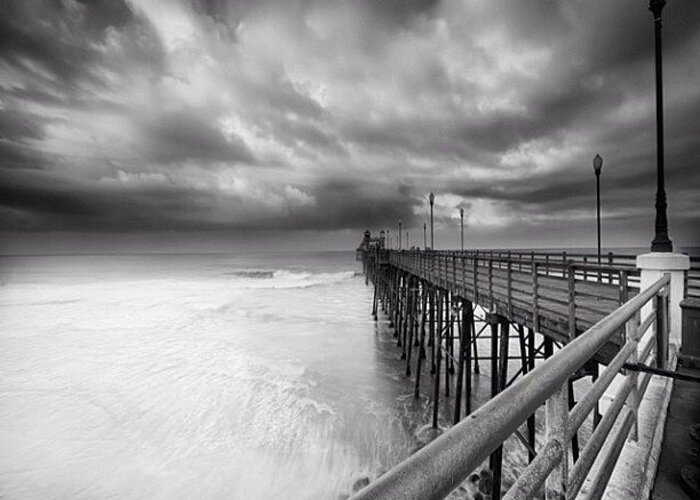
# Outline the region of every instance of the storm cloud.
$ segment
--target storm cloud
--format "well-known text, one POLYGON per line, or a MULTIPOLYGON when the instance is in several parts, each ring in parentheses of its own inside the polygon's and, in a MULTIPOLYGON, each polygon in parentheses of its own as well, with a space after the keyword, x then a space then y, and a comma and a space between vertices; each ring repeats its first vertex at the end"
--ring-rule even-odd
MULTIPOLYGON (((22 1, 0 2, 0 231, 4 240, 23 235, 63 232, 70 235, 224 232, 244 238, 254 230, 284 236, 295 230, 327 234, 342 247, 356 231, 394 228, 398 221, 418 235, 427 216, 427 193, 435 192, 440 246, 456 245, 458 234, 453 229, 463 206, 472 246, 534 246, 549 240, 570 247, 591 241, 596 187, 590 160, 598 152, 604 157, 602 184, 606 243, 646 245, 652 236, 655 181, 655 151, 652 17, 643 2, 628 0, 614 2, 413 0, 409 1, 234 0, 22 1)), ((664 11, 664 47, 667 186, 671 235, 685 245, 700 244, 700 5, 694 0, 670 0, 664 11)))

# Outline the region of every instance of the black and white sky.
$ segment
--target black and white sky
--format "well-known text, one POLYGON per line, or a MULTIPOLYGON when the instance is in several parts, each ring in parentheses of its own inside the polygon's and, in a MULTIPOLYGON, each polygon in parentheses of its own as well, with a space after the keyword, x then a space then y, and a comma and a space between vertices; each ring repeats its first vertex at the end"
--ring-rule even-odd
MULTIPOLYGON (((595 179, 590 161, 597 152, 602 157, 603 245, 647 246, 653 237, 656 160, 652 16, 643 0, 0 0, 0 251, 183 250, 354 248, 364 230, 394 229, 400 218, 418 244, 428 212, 427 193, 435 192, 437 248, 459 245, 459 207, 464 207, 468 247, 595 246, 595 179)), ((667 186, 671 237, 677 245, 700 245, 700 4, 697 0, 669 0, 664 12, 664 64, 667 186)))

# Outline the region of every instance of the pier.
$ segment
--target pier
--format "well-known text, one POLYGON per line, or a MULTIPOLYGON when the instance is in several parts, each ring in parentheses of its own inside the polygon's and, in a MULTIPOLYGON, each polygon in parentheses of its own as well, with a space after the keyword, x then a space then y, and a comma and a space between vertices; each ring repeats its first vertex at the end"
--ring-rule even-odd
MULTIPOLYGON (((640 424, 639 410, 653 374, 672 377, 680 342, 680 298, 699 296, 698 260, 679 255, 677 268, 649 269, 644 256, 616 254, 598 255, 508 250, 478 250, 450 251, 385 249, 383 237, 373 238, 367 231, 356 255, 373 290, 372 314, 376 320, 383 314, 393 331, 407 377, 414 377, 416 398, 426 387, 432 398, 432 426, 438 428, 439 412, 448 407, 440 402, 452 397, 454 414, 439 416, 455 424, 439 437, 355 495, 352 499, 440 499, 456 488, 488 458, 490 499, 524 499, 544 496, 549 499, 602 498, 619 457, 628 441, 637 441, 640 424), (502 492, 503 442, 513 435, 526 451, 530 464, 508 491, 502 492), (475 409, 472 395, 472 378, 485 364, 489 365, 491 400, 475 409), (544 405, 546 435, 543 446, 536 447, 536 410, 544 405), (588 388, 583 394, 574 394, 573 381, 590 376, 588 388), (591 436, 579 444, 578 432, 585 420, 591 421, 591 436), (606 411, 599 412, 600 399, 614 388, 618 389, 606 411), (513 356, 511 345, 518 345, 518 354, 513 356), (483 356, 484 344, 491 354, 483 356)), ((648 497, 651 483, 641 486, 648 497)))

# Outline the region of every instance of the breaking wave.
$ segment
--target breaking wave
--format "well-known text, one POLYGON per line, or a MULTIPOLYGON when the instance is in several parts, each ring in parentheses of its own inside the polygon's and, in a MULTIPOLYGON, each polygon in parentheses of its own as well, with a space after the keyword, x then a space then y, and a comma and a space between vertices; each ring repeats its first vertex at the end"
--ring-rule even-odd
POLYGON ((226 274, 240 279, 240 283, 244 289, 277 289, 306 288, 334 284, 356 277, 355 271, 348 271, 332 273, 316 273, 301 271, 277 270, 251 270, 247 271, 235 271, 226 274))
POLYGON ((225 275, 237 277, 241 278, 262 279, 268 279, 274 277, 275 271, 271 270, 241 270, 239 271, 234 271, 225 273, 225 275))

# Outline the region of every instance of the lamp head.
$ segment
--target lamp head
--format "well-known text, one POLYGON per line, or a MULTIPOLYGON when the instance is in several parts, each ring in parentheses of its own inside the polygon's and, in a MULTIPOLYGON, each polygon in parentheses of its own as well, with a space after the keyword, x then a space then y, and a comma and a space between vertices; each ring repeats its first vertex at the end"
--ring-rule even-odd
POLYGON ((602 157, 598 154, 597 153, 593 160, 593 167, 596 174, 597 175, 599 175, 601 171, 602 167, 603 161, 602 157))
POLYGON ((429 195, 429 200, 431 205, 432 205, 434 201, 435 195, 431 192, 429 195))

